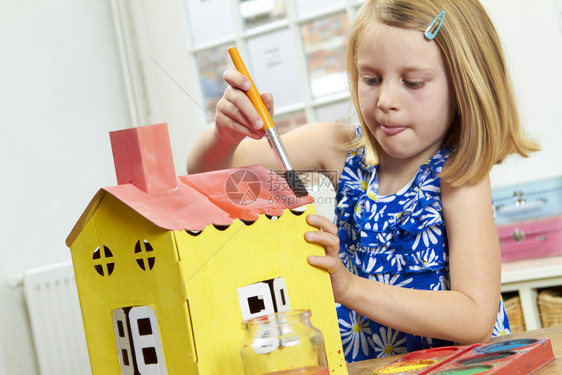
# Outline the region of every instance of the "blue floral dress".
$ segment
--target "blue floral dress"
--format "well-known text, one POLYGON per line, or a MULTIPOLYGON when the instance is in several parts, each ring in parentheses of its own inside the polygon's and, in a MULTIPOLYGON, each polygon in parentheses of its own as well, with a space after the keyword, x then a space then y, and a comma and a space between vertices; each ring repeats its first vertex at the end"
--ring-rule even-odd
MULTIPOLYGON (((351 272, 359 276, 385 283, 410 288, 428 290, 443 290, 450 289, 447 236, 442 215, 439 174, 449 155, 446 149, 440 150, 426 163, 422 165, 410 183, 395 194, 387 196, 378 196, 378 184, 377 167, 365 163, 363 149, 349 151, 336 195, 335 221, 340 242, 340 256, 343 263, 351 272)), ((342 342, 347 362, 386 356, 439 346, 453 344, 446 341, 408 334, 374 322, 346 307, 338 304, 337 311, 342 342)), ((510 328, 503 301, 500 301, 499 311, 494 330, 493 336, 510 334, 510 328)), ((356 134, 361 134, 358 126, 356 134)))

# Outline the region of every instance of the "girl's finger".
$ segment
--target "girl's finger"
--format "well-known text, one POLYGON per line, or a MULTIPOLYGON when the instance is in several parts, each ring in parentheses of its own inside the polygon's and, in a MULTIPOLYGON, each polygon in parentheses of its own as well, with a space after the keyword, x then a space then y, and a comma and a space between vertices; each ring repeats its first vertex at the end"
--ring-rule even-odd
POLYGON ((250 116, 254 116, 259 119, 259 116, 249 100, 241 91, 230 87, 225 90, 225 93, 218 103, 216 109, 215 122, 222 127, 228 127, 245 135, 258 139, 263 136, 263 130, 257 129, 250 116))
POLYGON ((274 106, 273 95, 269 92, 262 92, 261 95, 262 100, 266 106, 269 113, 272 117, 274 114, 274 106))
POLYGON ((229 143, 238 144, 245 137, 250 137, 254 139, 260 139, 263 135, 256 132, 241 124, 235 119, 233 119, 222 112, 218 112, 215 116, 215 122, 217 130, 221 137, 222 138, 229 143))
POLYGON ((313 266, 320 267, 325 269, 331 274, 335 273, 338 265, 336 260, 333 258, 325 256, 309 256, 307 259, 309 264, 313 266))
POLYGON ((305 233, 305 239, 309 242, 318 243, 316 244, 321 244, 326 247, 337 248, 339 247, 339 241, 338 237, 333 235, 333 234, 321 231, 310 231, 305 233))
POLYGON ((246 94, 241 90, 232 86, 228 86, 226 89, 223 97, 234 106, 233 110, 228 112, 238 116, 238 120, 250 129, 260 131, 263 127, 263 122, 254 106, 246 94))
POLYGON ((323 216, 314 214, 307 214, 307 220, 308 224, 318 228, 325 232, 335 235, 337 235, 337 228, 335 224, 329 219, 323 216))
POLYGON ((223 74, 223 78, 228 84, 233 87, 244 91, 248 91, 251 87, 251 83, 248 78, 241 73, 236 70, 226 70, 223 74))

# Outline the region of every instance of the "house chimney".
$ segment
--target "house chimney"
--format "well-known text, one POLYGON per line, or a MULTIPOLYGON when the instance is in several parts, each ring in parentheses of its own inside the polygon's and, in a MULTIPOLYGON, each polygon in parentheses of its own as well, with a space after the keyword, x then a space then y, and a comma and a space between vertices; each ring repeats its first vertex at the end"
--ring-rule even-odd
POLYGON ((167 123, 157 124, 110 132, 110 137, 118 185, 131 183, 148 194, 159 193, 176 189, 177 183, 168 132, 167 123))

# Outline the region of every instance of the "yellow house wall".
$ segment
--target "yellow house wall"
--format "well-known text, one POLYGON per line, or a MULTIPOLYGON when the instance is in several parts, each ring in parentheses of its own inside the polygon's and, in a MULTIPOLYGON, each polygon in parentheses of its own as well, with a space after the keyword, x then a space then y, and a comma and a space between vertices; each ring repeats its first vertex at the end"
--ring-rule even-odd
POLYGON ((193 329, 199 361, 199 374, 244 374, 239 352, 243 339, 242 315, 239 302, 237 288, 277 277, 285 277, 291 309, 303 308, 312 310, 311 323, 321 330, 324 336, 330 370, 330 374, 347 374, 329 277, 326 271, 310 266, 307 262, 307 255, 324 255, 323 247, 305 242, 303 235, 306 230, 316 230, 305 222, 305 216, 314 211, 314 206, 309 206, 306 212, 298 216, 287 210, 278 220, 273 221, 262 215, 256 222, 248 226, 237 220, 226 230, 220 231, 209 225, 198 237, 182 232, 176 232, 180 259, 180 267, 184 278, 185 292, 190 304, 193 329))
POLYGON ((121 373, 118 360, 116 343, 112 320, 112 311, 117 308, 132 306, 150 305, 156 312, 168 374, 197 374, 188 310, 179 273, 177 252, 174 232, 169 232, 157 227, 139 215, 111 195, 107 194, 72 246, 71 250, 93 375, 108 375, 121 373), (93 266, 92 255, 98 245, 102 250, 105 245, 112 251, 115 268, 111 275, 103 277, 96 272, 93 266), (136 264, 135 243, 146 239, 153 246, 156 259, 154 267, 151 271, 144 271, 136 264))

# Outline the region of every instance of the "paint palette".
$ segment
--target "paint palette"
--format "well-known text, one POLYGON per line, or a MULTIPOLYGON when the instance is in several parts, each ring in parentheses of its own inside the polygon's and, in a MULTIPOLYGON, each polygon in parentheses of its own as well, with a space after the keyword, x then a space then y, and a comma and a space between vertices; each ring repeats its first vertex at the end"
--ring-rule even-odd
POLYGON ((413 352, 406 355, 400 359, 374 371, 373 375, 393 374, 424 375, 453 375, 490 374, 497 375, 530 374, 542 367, 554 359, 551 343, 549 338, 541 338, 537 339, 518 339, 489 344, 476 344, 465 346, 455 346, 435 348, 413 352))

